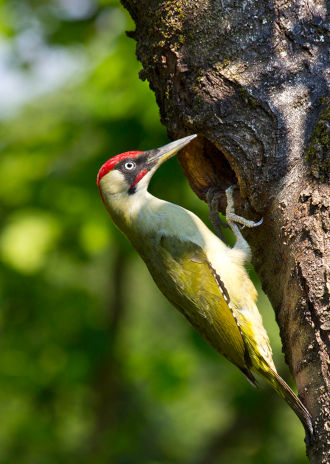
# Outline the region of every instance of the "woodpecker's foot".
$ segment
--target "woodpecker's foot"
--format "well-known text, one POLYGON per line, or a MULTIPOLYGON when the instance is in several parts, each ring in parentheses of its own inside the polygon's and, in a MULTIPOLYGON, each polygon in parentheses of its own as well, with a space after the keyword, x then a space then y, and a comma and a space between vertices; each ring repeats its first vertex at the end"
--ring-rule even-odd
POLYGON ((227 206, 226 211, 226 219, 233 222, 241 224, 244 228, 244 226, 250 228, 256 227, 262 224, 263 220, 263 218, 262 217, 260 221, 256 222, 249 220, 246 219, 240 216, 235 214, 234 201, 233 190, 238 187, 233 185, 226 189, 227 206))
POLYGON ((219 216, 219 208, 218 203, 221 192, 214 187, 208 189, 206 194, 206 198, 209 208, 209 213, 210 219, 212 223, 216 233, 220 239, 224 241, 224 238, 221 229, 221 227, 227 228, 228 226, 219 216))
POLYGON ((251 250, 249 245, 242 235, 242 234, 239 228, 236 224, 237 223, 241 224, 244 228, 244 226, 251 228, 258 226, 263 222, 263 218, 257 222, 253 222, 235 214, 234 201, 234 197, 233 192, 236 186, 231 186, 226 189, 227 206, 226 209, 226 218, 229 226, 235 235, 236 241, 234 248, 238 249, 244 252, 246 261, 250 260, 251 256, 251 250))

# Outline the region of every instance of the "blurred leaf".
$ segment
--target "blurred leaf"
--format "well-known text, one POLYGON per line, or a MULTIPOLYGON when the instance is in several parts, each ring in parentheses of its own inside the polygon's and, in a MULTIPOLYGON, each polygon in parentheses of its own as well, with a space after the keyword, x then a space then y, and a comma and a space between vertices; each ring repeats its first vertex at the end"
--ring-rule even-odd
POLYGON ((55 218, 48 214, 41 212, 34 211, 30 213, 25 212, 15 213, 9 220, 0 237, 0 247, 2 259, 14 268, 24 273, 32 273, 40 269, 47 257, 47 252, 55 245, 59 232, 59 226, 55 218))

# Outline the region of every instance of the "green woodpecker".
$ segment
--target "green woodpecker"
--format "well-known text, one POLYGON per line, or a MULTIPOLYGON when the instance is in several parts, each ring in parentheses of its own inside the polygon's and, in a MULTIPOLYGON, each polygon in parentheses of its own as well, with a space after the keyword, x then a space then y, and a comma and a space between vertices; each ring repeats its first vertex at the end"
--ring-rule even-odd
POLYGON ((246 271, 244 265, 250 258, 250 247, 243 237, 236 223, 240 223, 252 228, 257 224, 235 215, 232 188, 227 189, 227 203, 226 218, 237 239, 234 247, 230 248, 211 232, 195 214, 177 205, 159 199, 151 195, 147 190, 152 175, 163 162, 173 156, 197 136, 192 135, 168 144, 160 148, 142 152, 132 151, 120 154, 107 161, 100 169, 97 178, 97 182, 103 202, 113 221, 126 236, 145 262, 156 284, 169 301, 185 316, 202 336, 220 353, 239 368, 252 384, 256 383, 253 373, 257 373, 267 381, 295 412, 302 422, 310 439, 313 433, 310 414, 300 400, 281 377, 277 373, 272 358, 272 352, 267 334, 263 326, 261 316, 256 306, 257 292, 246 271))

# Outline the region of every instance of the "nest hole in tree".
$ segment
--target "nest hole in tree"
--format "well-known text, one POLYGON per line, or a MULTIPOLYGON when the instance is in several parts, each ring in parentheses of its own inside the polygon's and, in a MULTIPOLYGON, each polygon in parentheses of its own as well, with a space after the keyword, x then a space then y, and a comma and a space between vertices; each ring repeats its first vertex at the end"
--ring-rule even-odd
POLYGON ((206 195, 210 188, 214 190, 218 195, 219 201, 219 210, 224 213, 226 206, 226 201, 225 190, 231 185, 237 184, 237 179, 235 174, 224 154, 211 142, 203 136, 199 136, 183 149, 179 154, 179 161, 188 180, 191 187, 198 197, 206 202, 206 195))

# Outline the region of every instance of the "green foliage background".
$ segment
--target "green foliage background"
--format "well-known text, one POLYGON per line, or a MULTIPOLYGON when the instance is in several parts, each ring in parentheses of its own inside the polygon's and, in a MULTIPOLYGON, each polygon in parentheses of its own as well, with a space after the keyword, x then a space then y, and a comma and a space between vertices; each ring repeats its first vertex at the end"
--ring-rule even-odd
MULTIPOLYGON (((0 255, 0 463, 30 464, 81 463, 106 464, 230 463, 291 464, 305 462, 302 425, 285 404, 262 381, 258 392, 249 385, 239 371, 215 353, 165 300, 153 283, 140 259, 112 224, 104 209, 95 184, 97 170, 108 157, 130 149, 147 149, 160 146, 168 141, 165 130, 160 124, 157 106, 148 85, 138 79, 139 64, 134 55, 135 43, 124 35, 125 30, 135 26, 116 0, 82 1, 71 2, 48 0, 1 1, 0 6, 0 32, 11 50, 11 64, 26 76, 33 74, 35 56, 23 56, 17 43, 28 31, 37 34, 46 50, 64 50, 83 59, 84 64, 58 88, 33 100, 12 117, 2 120, 0 132, 0 206, 1 210, 0 255)), ((157 195, 191 209, 208 222, 206 207, 192 193, 177 161, 173 158, 155 175, 151 188, 157 195)), ((280 351, 281 346, 272 310, 261 293, 260 307, 272 341, 276 363, 284 376, 289 379, 280 351)))

